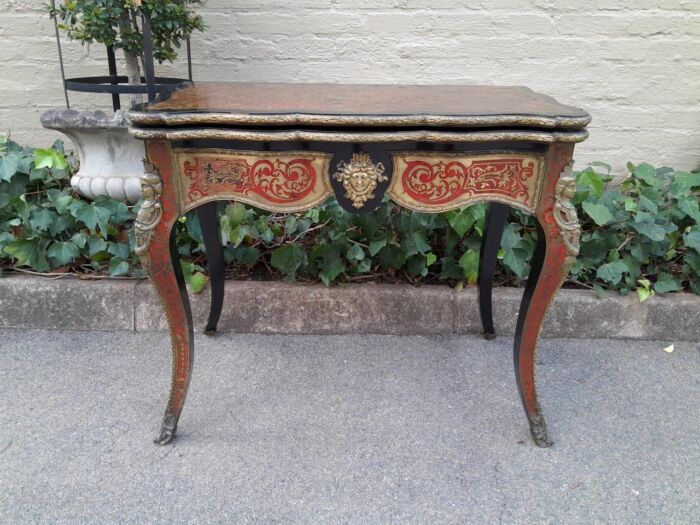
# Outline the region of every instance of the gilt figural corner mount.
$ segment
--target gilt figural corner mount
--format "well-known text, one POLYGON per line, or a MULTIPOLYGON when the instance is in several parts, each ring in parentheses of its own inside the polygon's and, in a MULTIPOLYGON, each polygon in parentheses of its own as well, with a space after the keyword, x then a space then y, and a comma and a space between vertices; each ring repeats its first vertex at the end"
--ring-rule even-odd
POLYGON ((588 114, 523 88, 471 86, 358 86, 307 84, 201 84, 186 87, 129 113, 131 135, 145 140, 147 156, 142 184, 144 199, 136 221, 137 253, 141 256, 166 311, 172 343, 173 365, 170 395, 157 443, 169 443, 175 436, 191 376, 193 352, 193 328, 187 293, 173 240, 173 225, 184 212, 196 209, 202 227, 212 284, 212 305, 206 333, 215 332, 223 302, 223 259, 215 201, 237 201, 271 211, 292 213, 307 210, 333 197, 349 213, 366 213, 376 208, 385 196, 404 208, 425 213, 438 213, 481 202, 489 203, 480 253, 479 282, 479 307, 486 339, 494 338, 491 287, 501 238, 511 207, 534 216, 539 233, 518 317, 514 345, 515 378, 534 443, 551 446, 535 385, 535 360, 538 337, 545 314, 579 252, 580 227, 571 199, 576 189, 571 167, 574 145, 587 137, 588 114))

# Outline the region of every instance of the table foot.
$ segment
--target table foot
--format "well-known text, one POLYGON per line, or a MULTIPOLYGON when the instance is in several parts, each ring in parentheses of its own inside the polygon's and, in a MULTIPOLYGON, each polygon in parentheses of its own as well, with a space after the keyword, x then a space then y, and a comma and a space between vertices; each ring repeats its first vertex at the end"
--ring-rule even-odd
POLYGON ((485 332, 481 335, 483 335, 484 339, 489 341, 497 339, 496 338, 496 333, 494 332, 485 332))
POLYGON ((204 332, 206 336, 213 337, 215 334, 216 336, 217 329, 216 325, 212 327, 208 326, 205 328, 205 332, 204 332))
POLYGON ((531 436, 534 442, 538 447, 545 448, 549 448, 555 443, 549 438, 544 417, 538 406, 538 410, 534 417, 529 418, 530 430, 531 436))
POLYGON ((159 437, 154 440, 154 443, 158 445, 165 445, 171 442, 175 437, 177 426, 178 418, 171 414, 166 414, 163 420, 159 437))

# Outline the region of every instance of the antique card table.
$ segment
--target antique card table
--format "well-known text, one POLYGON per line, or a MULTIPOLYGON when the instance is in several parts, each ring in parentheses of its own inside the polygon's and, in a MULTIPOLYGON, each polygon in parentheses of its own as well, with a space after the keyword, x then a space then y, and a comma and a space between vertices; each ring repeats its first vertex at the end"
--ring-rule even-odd
POLYGON ((165 444, 173 440, 190 382, 193 358, 193 327, 187 294, 174 245, 173 226, 181 215, 198 207, 212 276, 212 306, 207 331, 215 331, 223 299, 223 267, 215 201, 236 201, 274 212, 299 212, 314 207, 334 195, 342 207, 353 214, 372 211, 386 195, 403 208, 426 213, 442 212, 480 202, 490 202, 483 239, 479 275, 479 305, 486 339, 495 335, 491 312, 491 286, 500 240, 511 206, 534 215, 538 228, 538 239, 520 309, 514 343, 515 378, 535 444, 551 446, 537 395, 535 381, 535 357, 537 340, 545 313, 578 253, 580 227, 571 200, 576 186, 570 170, 574 145, 588 137, 585 129, 591 118, 584 112, 522 87, 282 84, 192 84, 129 112, 130 134, 146 141, 145 173, 142 179, 144 200, 136 221, 137 250, 162 301, 169 323, 173 354, 172 387, 157 444, 165 444))

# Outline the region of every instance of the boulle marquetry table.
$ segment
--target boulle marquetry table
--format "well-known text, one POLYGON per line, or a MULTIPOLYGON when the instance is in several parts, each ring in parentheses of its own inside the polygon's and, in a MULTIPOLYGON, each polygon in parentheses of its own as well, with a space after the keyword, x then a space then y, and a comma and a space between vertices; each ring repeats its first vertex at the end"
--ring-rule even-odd
POLYGON ((207 332, 215 332, 223 300, 223 261, 215 201, 236 201, 274 212, 299 212, 314 207, 334 195, 340 205, 351 214, 374 210, 386 195, 401 207, 425 213, 443 212, 479 202, 489 203, 480 256, 479 305, 486 339, 495 336, 491 311, 491 286, 501 238, 511 207, 530 213, 536 218, 538 237, 516 327, 514 358, 516 380, 534 443, 542 447, 551 445, 538 401, 535 382, 535 357, 537 340, 545 313, 578 254, 580 227, 571 200, 576 186, 570 169, 575 144, 587 138, 588 114, 522 87, 283 84, 191 84, 129 112, 130 134, 146 141, 145 173, 142 179, 144 200, 135 223, 137 251, 162 301, 168 318, 173 354, 172 387, 157 444, 165 444, 173 440, 190 382, 193 356, 193 326, 187 293, 174 244, 173 225, 184 212, 197 209, 203 232, 212 282, 212 302, 207 332))

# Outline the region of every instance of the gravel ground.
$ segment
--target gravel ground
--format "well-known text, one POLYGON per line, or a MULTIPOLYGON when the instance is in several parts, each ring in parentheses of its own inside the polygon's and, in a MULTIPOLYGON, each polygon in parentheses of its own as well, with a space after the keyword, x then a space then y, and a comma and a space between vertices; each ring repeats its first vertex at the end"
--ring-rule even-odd
POLYGON ((672 354, 662 350, 671 341, 542 340, 539 353, 538 386, 555 447, 541 450, 530 442, 514 383, 509 337, 487 343, 478 337, 313 336, 220 335, 212 339, 197 335, 197 356, 189 398, 174 446, 158 447, 151 442, 158 429, 168 387, 170 359, 167 334, 153 333, 0 330, 0 523, 204 523, 554 523, 660 524, 700 522, 700 343, 677 343, 672 354))

